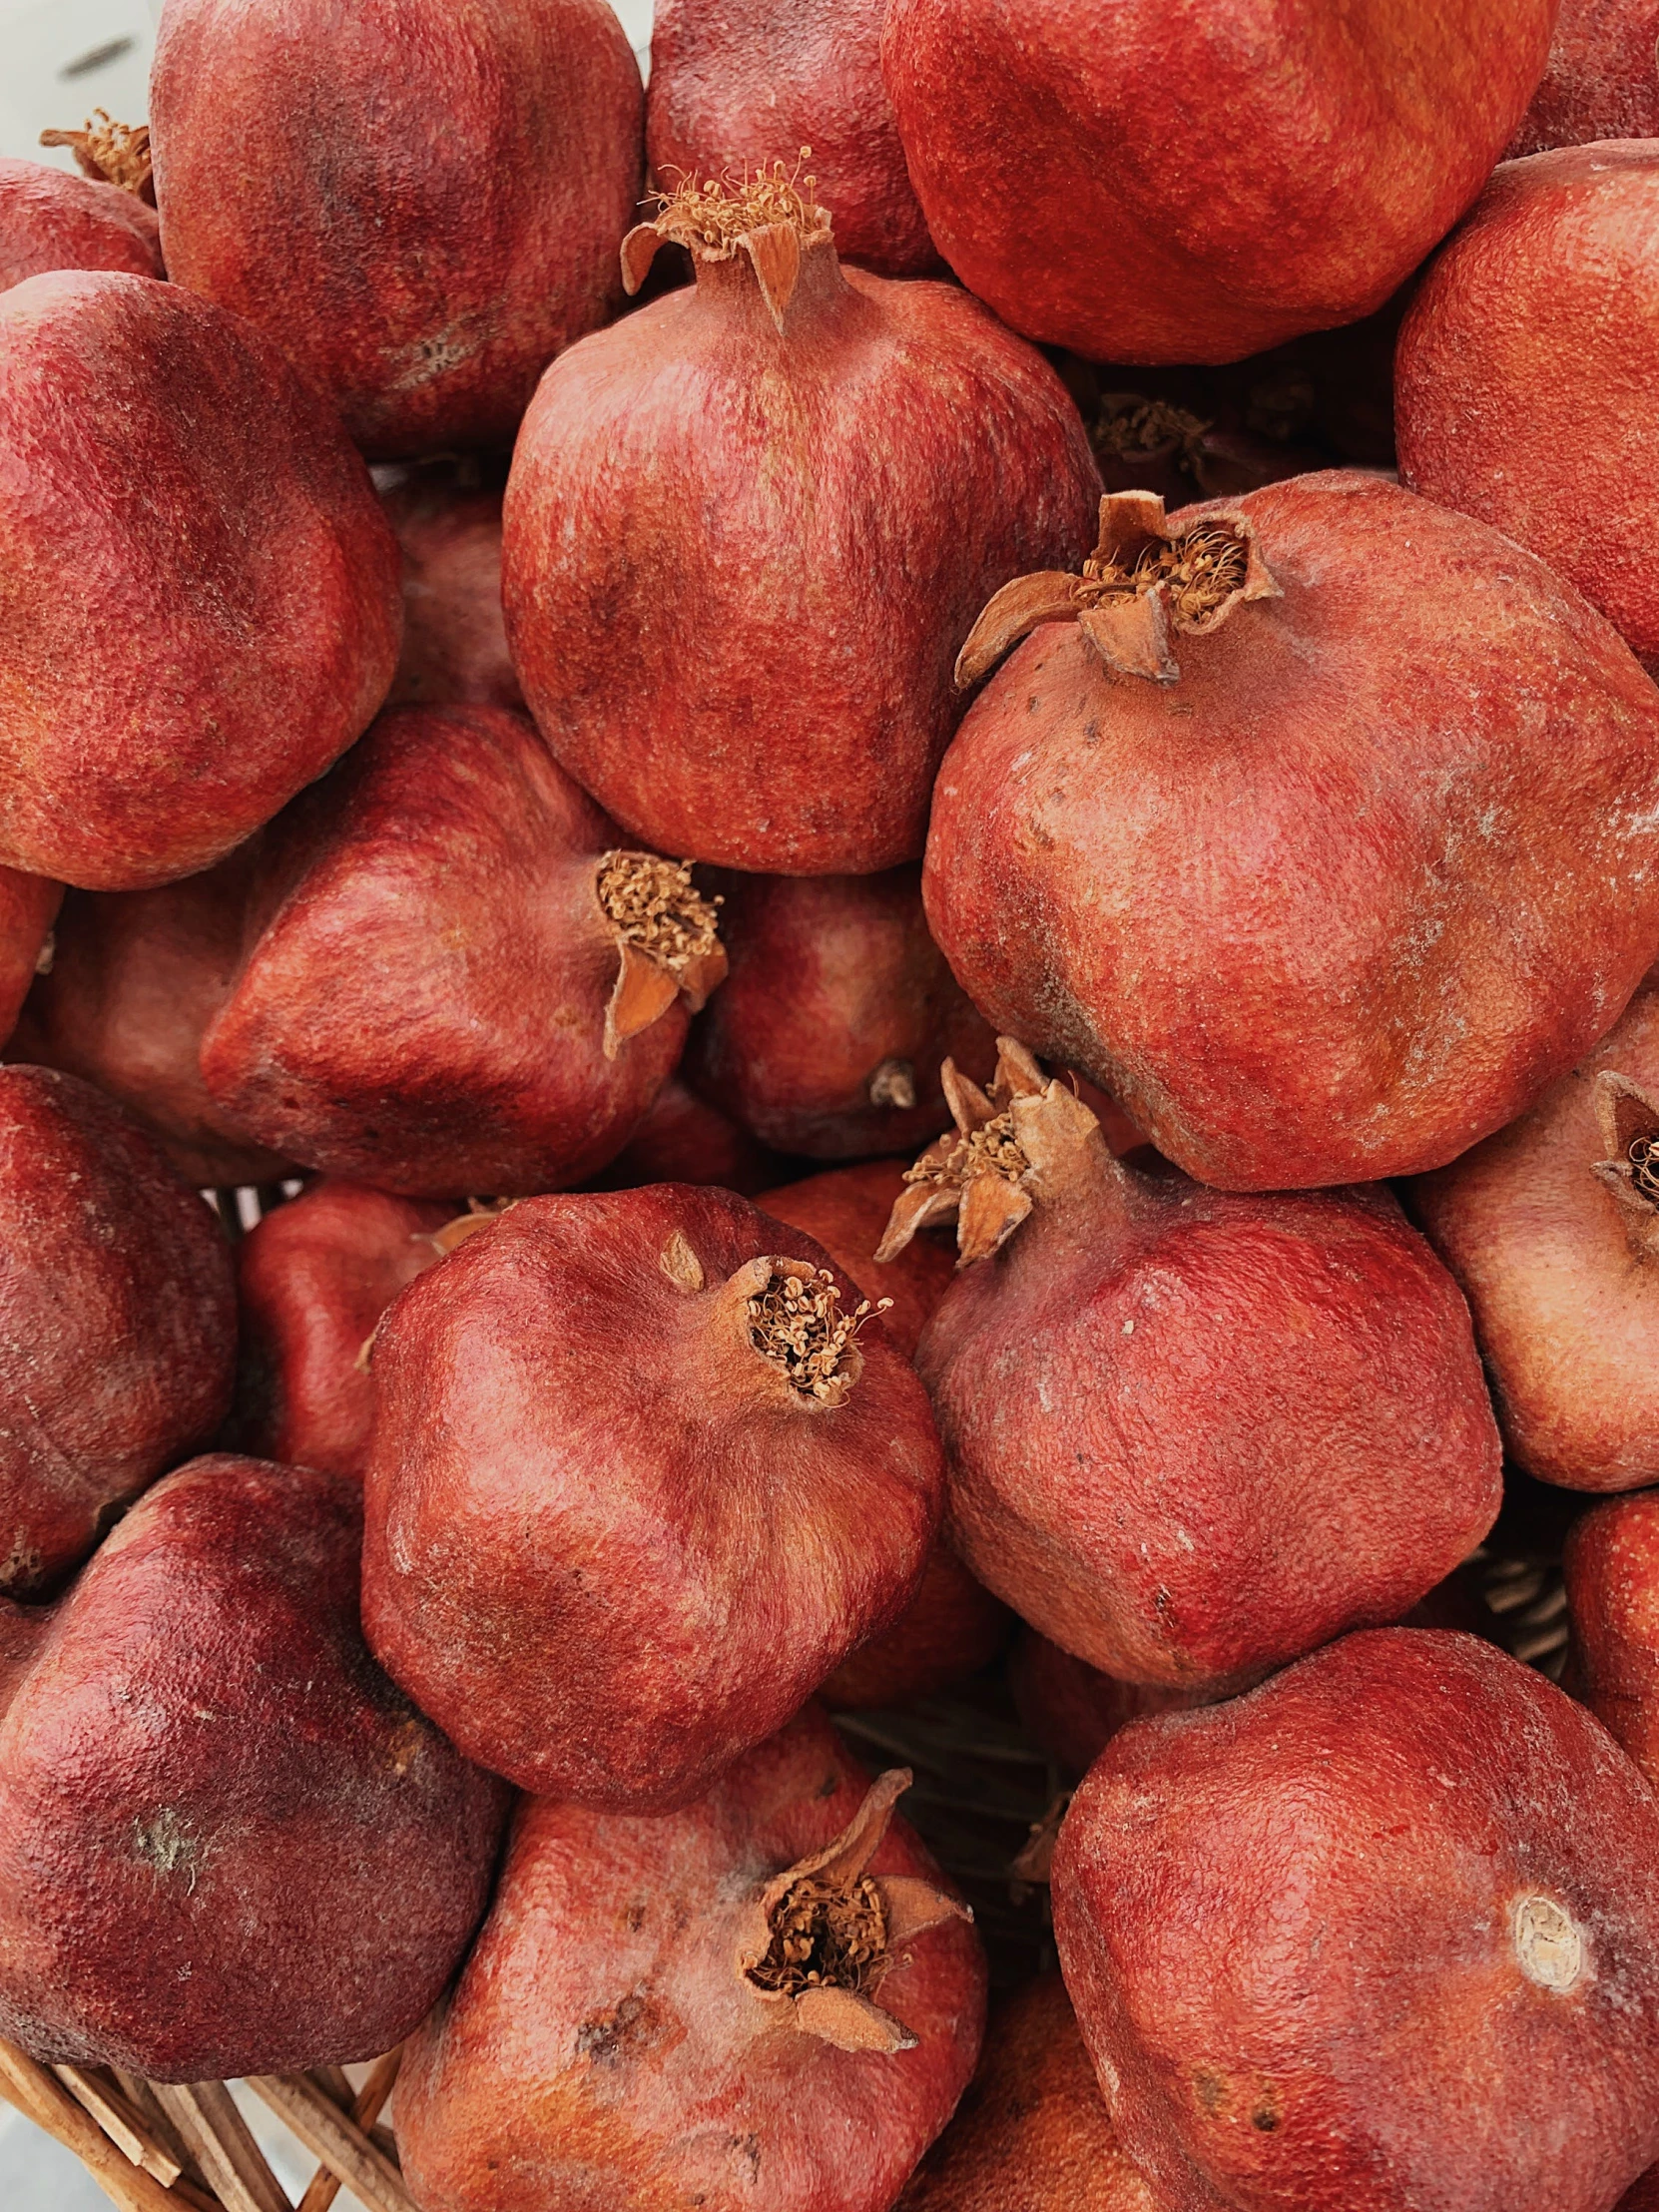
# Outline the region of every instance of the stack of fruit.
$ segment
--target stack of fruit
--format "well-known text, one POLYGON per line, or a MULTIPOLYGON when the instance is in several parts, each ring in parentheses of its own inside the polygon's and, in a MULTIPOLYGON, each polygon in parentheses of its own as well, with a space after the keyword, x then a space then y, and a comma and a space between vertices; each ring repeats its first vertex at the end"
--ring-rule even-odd
POLYGON ((0 165, 0 2092, 75 2148, 127 2212, 285 2205, 224 2082, 245 2077, 322 2160, 305 2212, 345 2185, 384 2212, 1609 2212, 1659 2204, 1659 415, 1657 0, 667 0, 648 95, 604 0, 166 0, 147 124, 62 133, 85 173, 0 165), (997 1994, 962 1887, 854 1757, 947 1689, 1026 1726, 1076 1788, 1020 1860, 1064 1971, 997 1994), (1478 1582, 1501 1511, 1507 1548, 1561 1563, 1572 1636, 1561 1687, 1501 1647, 1478 1582))

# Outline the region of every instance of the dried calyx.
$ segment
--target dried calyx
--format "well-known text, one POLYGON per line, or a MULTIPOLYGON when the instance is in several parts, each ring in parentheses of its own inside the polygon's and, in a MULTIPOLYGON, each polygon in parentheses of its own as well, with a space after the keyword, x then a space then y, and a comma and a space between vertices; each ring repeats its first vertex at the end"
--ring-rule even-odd
POLYGON ((1159 494, 1131 491, 1106 494, 1101 501, 1099 542, 1078 576, 1062 571, 1038 572, 1005 585, 982 610, 956 663, 956 684, 964 689, 980 679, 1020 640, 1043 623, 1075 620, 1108 668, 1172 683, 1180 673, 1169 644, 1173 634, 1206 635, 1220 627, 1240 603, 1281 595, 1257 548, 1253 526, 1244 514, 1225 510, 1204 515, 1184 530, 1169 526, 1159 494))
POLYGON ((1159 453, 1172 452, 1185 465, 1192 461, 1212 424, 1164 400, 1132 392, 1103 393, 1090 435, 1096 451, 1110 456, 1136 459, 1159 453))
POLYGON ((716 910, 722 901, 705 897, 693 885, 690 861, 677 863, 648 852, 614 850, 600 857, 595 886, 599 904, 615 935, 619 953, 618 975, 606 1010, 603 1052, 614 1059, 624 1042, 662 1017, 682 994, 695 1013, 727 974, 727 958, 718 936, 716 910))
POLYGON ((1659 1101, 1625 1075, 1603 1070, 1595 1078, 1593 1096, 1605 1157, 1592 1168, 1618 1206, 1630 1247, 1642 1259, 1659 1258, 1659 1101))
POLYGON ((643 283, 659 248, 667 242, 688 248, 697 261, 721 262, 746 252, 779 331, 799 280, 803 251, 830 243, 830 215, 816 199, 816 178, 801 171, 812 150, 804 147, 793 173, 780 160, 740 177, 701 178, 682 174, 672 189, 654 194, 656 216, 628 232, 621 249, 625 289, 632 295, 643 283))
POLYGON ((831 1844, 782 1873, 762 1893, 758 1906, 761 1928, 739 1956, 739 1972, 757 1997, 786 2011, 788 2023, 844 2049, 891 2053, 915 2047, 916 2038, 873 2000, 888 1972, 901 1963, 903 1943, 950 1919, 972 1920, 969 1909, 917 1877, 873 1875, 867 1870, 885 1835, 895 1801, 911 1783, 908 1770, 890 1770, 875 1780, 853 1820, 831 1844))
POLYGON ((1001 1037, 993 1084, 984 1092, 946 1059, 940 1077, 956 1127, 929 1146, 907 1172, 874 1259, 883 1263, 895 1257, 922 1228, 955 1222, 961 1267, 991 1256, 1012 1236, 1040 1198, 1056 1198, 1069 1189, 1121 1181, 1126 1173, 1113 1158, 1094 1115, 1065 1083, 1046 1077, 1036 1058, 1016 1040, 1001 1037))
POLYGON ((751 1264, 768 1272, 746 1301, 750 1340, 754 1348, 783 1368, 793 1388, 801 1395, 830 1406, 842 1402, 862 1368, 854 1343, 864 1323, 893 1304, 889 1298, 872 1307, 865 1299, 850 1314, 839 1311, 839 1289, 830 1272, 816 1269, 810 1264, 776 1259, 751 1264))
POLYGON ((152 207, 156 205, 148 124, 131 126, 112 120, 106 111, 97 109, 81 131, 47 130, 39 134, 42 147, 69 147, 84 175, 96 181, 108 183, 133 194, 152 207))

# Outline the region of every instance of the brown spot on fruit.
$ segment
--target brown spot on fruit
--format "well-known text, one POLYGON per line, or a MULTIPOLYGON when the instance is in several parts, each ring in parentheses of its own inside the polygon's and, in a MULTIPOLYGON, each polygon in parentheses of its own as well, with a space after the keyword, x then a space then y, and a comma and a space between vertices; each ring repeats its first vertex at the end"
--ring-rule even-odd
POLYGON ((1513 1942, 1523 1973, 1539 1986, 1562 1993, 1572 1989, 1583 1977, 1587 1965, 1584 1934, 1565 1909, 1549 1897, 1534 1894, 1521 1897, 1515 1905, 1513 1919, 1513 1942))

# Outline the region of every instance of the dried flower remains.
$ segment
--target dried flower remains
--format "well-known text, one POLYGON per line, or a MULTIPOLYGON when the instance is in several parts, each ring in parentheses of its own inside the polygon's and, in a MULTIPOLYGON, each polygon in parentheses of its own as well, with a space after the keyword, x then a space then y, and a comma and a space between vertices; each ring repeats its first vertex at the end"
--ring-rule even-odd
POLYGON ((597 900, 620 949, 618 977, 606 1013, 604 1052, 613 1059, 625 1041, 657 1021, 682 994, 695 1013, 727 973, 727 958, 718 936, 717 911, 722 899, 705 897, 693 884, 691 861, 675 862, 645 851, 614 850, 601 856, 596 877, 597 900))
POLYGON ((860 1363, 854 1349, 856 1336, 867 1320, 891 1306, 890 1298, 873 1305, 865 1299, 850 1313, 840 1312, 838 1287, 830 1272, 774 1260, 765 1286, 747 1300, 750 1341, 757 1350, 783 1367, 793 1387, 802 1395, 826 1404, 839 1404, 857 1378, 860 1363))

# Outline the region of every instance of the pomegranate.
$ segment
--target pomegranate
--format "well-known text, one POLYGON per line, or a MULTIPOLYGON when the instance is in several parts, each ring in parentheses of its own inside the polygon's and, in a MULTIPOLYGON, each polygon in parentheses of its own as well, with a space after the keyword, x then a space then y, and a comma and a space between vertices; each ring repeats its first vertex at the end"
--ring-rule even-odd
POLYGON ((241 1449, 360 1480, 373 1412, 373 1386, 364 1350, 384 1310, 405 1286, 443 1255, 442 1231, 453 1211, 442 1205, 401 1199, 353 1184, 324 1180, 264 1217, 236 1251, 241 1336, 235 1434, 241 1449))
POLYGON ((202 1044, 201 1069, 213 1101, 266 1144, 314 1168, 409 1196, 510 1195, 584 1180, 618 1153, 680 1055, 688 1017, 724 971, 713 906, 695 891, 687 867, 619 848, 615 829, 550 760, 527 721, 485 705, 390 711, 333 775, 274 825, 266 846, 265 923, 202 1044))
POLYGON ((289 1171, 285 1159, 263 1146, 209 1098, 199 1064, 201 1042, 240 965, 258 842, 250 841, 208 871, 154 889, 111 893, 70 891, 57 920, 50 965, 31 984, 8 1056, 85 1077, 127 1108, 150 1132, 183 1175, 200 1187, 272 1183, 289 1171))
POLYGON ((870 1309, 836 1278, 825 1250, 726 1191, 661 1184, 632 1191, 527 1199, 409 1288, 382 1321, 373 1348, 376 1411, 365 1482, 364 1618, 370 1641, 386 1667, 471 1757, 529 1790, 615 1810, 657 1811, 691 1802, 737 1756, 782 1726, 850 1651, 891 1624, 913 1591, 937 1523, 942 1471, 925 1397, 907 1362, 861 1326, 870 1309))
POLYGON ((1200 0, 1122 0, 1105 37, 1083 0, 1039 0, 1012 11, 991 0, 893 0, 886 13, 881 56, 911 179, 935 242, 961 279, 1025 335, 1114 362, 1225 362, 1370 313, 1410 274, 1474 198, 1523 114, 1546 61, 1556 0, 1476 0, 1451 12, 1423 0, 1364 0, 1337 13, 1252 0, 1219 14, 1200 0))
POLYGON ((919 855, 933 775, 956 718, 950 665, 986 592, 1033 563, 1070 557, 1085 544, 1099 480, 1080 419, 1052 368, 955 287, 842 272, 811 176, 789 181, 780 170, 740 186, 686 184, 624 242, 626 280, 636 289, 665 241, 690 246, 697 279, 569 349, 544 375, 516 446, 506 497, 503 584, 509 640, 526 697, 555 755, 633 836, 704 860, 775 874, 870 873, 919 855))
POLYGON ((0 1045, 12 1035, 36 976, 50 971, 55 957, 55 924, 64 895, 63 885, 0 866, 0 1045))
POLYGON ((1659 2153, 1659 1901, 1650 1878, 1659 1846, 1659 1799, 1599 1725, 1544 1679, 1472 1637, 1394 1628, 1350 1636, 1231 1703, 1136 1723, 1114 1739, 1072 1802, 1053 1861, 1055 1931, 1065 1977, 1120 2140, 1163 2206, 1262 2212, 1400 2212, 1430 2205, 1465 2212, 1603 2212, 1659 2153))
POLYGON ((1411 1188, 1411 1206, 1469 1300, 1506 1444, 1515 1463, 1537 1477, 1584 1491, 1622 1490, 1659 1480, 1659 1378, 1652 1373, 1659 1340, 1659 989, 1644 987, 1600 1047, 1507 1128, 1411 1188))
POLYGON ((65 269, 113 270, 156 278, 163 276, 157 214, 131 193, 28 160, 0 158, 0 291, 40 274, 65 269))
POLYGON ((1654 56, 1659 37, 1659 4, 1654 0, 1562 0, 1544 75, 1507 149, 1507 158, 1522 157, 1552 148, 1601 140, 1659 137, 1659 73, 1654 56))
POLYGON ((405 624, 402 654, 387 702, 390 706, 476 703, 522 710, 523 700, 508 651, 500 597, 501 493, 482 484, 479 470, 447 462, 406 469, 381 495, 402 551, 405 624))
POLYGON ((1659 140, 1564 148, 1500 168, 1464 224, 1427 271, 1400 331, 1396 372, 1396 423, 1402 480, 1429 498, 1478 518, 1534 552, 1605 614, 1652 673, 1659 669, 1659 585, 1650 578, 1650 545, 1659 507, 1647 491, 1659 454, 1659 431, 1649 431, 1644 401, 1659 364, 1653 329, 1659 313, 1659 276, 1650 247, 1659 212, 1659 140))
POLYGON ((1332 471, 1165 517, 1155 496, 1119 493, 1103 502, 1100 544, 1082 579, 1055 573, 1021 580, 990 603, 962 659, 968 680, 1035 627, 983 691, 946 757, 935 794, 923 883, 929 925, 966 991, 987 1017, 1110 1088, 1163 1154, 1217 1188, 1254 1191, 1371 1180, 1440 1165, 1506 1121, 1613 1024, 1659 943, 1659 695, 1611 629, 1533 556, 1377 476, 1332 471))
POLYGON ((1010 1683, 1022 1725, 1050 1756, 1077 1775, 1085 1774, 1117 1731, 1143 1715, 1185 1710, 1213 1701, 1207 1692, 1121 1681, 1073 1656, 1028 1627, 1021 1627, 1010 1663, 1010 1683))
POLYGON ((882 1251, 896 1250, 919 1226, 956 1216, 964 1270, 925 1327, 917 1357, 947 1455, 949 1537, 972 1573, 1062 1649, 1123 1680, 1223 1694, 1352 1627, 1392 1620, 1459 1562, 1491 1525, 1501 1497, 1499 1446, 1463 1302, 1450 1278, 1381 1190, 1237 1197, 1115 1159, 1085 1104, 1006 1038, 990 1095, 946 1068, 957 1127, 911 1170, 882 1251))
POLYGON ((879 63, 883 0, 843 0, 831 16, 799 0, 660 0, 653 23, 646 126, 649 163, 659 182, 672 186, 688 175, 747 173, 782 148, 804 146, 830 199, 840 254, 889 277, 936 275, 941 267, 911 186, 879 63))
POLYGON ((992 2011, 979 2068, 951 2124, 926 2156, 899 2199, 895 2212, 1160 2212, 1160 2203, 1118 2145, 1061 1977, 1051 1973, 1021 1988, 992 2011))
POLYGON ((1659 2165, 1650 2169, 1618 2202, 1614 2212, 1659 2212, 1659 2165))
POLYGON ((212 1434, 231 1400, 236 1323, 229 1249, 211 1209, 182 1183, 146 1133, 88 1084, 52 1070, 10 1065, 0 1070, 0 1591, 16 1598, 41 1594, 84 1558, 125 1502, 212 1434))
POLYGON ((193 2080, 294 2069, 372 2056, 407 2035, 441 1993, 484 1911, 507 1793, 467 1765, 374 1667, 362 1643, 355 1607, 359 1511, 352 1485, 324 1474, 219 1454, 194 1461, 155 1487, 106 1541, 65 1596, 51 1608, 0 1607, 0 2030, 46 2062, 112 2063, 161 2080, 193 2080))
POLYGON ((727 1115, 694 1094, 676 1074, 671 1074, 659 1089, 628 1143, 596 1181, 601 1188, 625 1188, 659 1182, 714 1184, 751 1197, 771 1187, 787 1169, 771 1151, 727 1115))
POLYGON ((724 878, 723 936, 732 963, 729 980, 692 1031, 685 1071, 693 1087, 780 1151, 822 1160, 913 1150, 949 1123, 937 1068, 947 1055, 987 1080, 994 1060, 993 1033, 962 993, 928 933, 915 866, 868 876, 724 878))
POLYGON ((1566 1541, 1564 1568, 1571 1627, 1568 1685, 1608 1728, 1652 1782, 1659 1782, 1659 1491, 1651 1490, 1602 1502, 1576 1521, 1566 1541))
POLYGON ((236 0, 165 0, 151 79, 151 119, 164 252, 172 278, 257 322, 331 394, 352 437, 374 458, 509 442, 545 362, 620 305, 613 256, 639 195, 643 98, 637 66, 614 12, 599 0, 370 0, 343 13, 329 0, 279 0, 252 11, 236 0), (248 159, 227 160, 227 116, 259 119, 248 159))
MULTIPOLYGON (((897 1163, 872 1161, 827 1172, 765 1193, 763 1210, 775 1220, 816 1240, 842 1277, 877 1282, 887 1304, 882 1320, 887 1340, 905 1359, 913 1358, 922 1328, 953 1278, 955 1257, 940 1238, 919 1236, 878 1271, 870 1265, 892 1207, 905 1188, 897 1163)), ((836 1710, 878 1707, 930 1695, 975 1673, 995 1658, 1008 1637, 1008 1610, 968 1573, 945 1543, 936 1542, 913 1597, 892 1626, 847 1657, 822 1685, 821 1699, 836 1710)))
POLYGON ((30 457, 0 485, 0 522, 8 547, 2 635, 8 676, 0 713, 0 862, 91 889, 143 888, 211 866, 327 767, 365 727, 390 683, 399 637, 395 545, 363 468, 326 407, 259 330, 174 285, 116 273, 61 272, 32 277, 0 295, 0 418, 7 446, 30 457))
POLYGON ((910 1776, 897 1769, 865 1791, 864 1777, 822 1717, 809 1713, 736 1763, 701 1800, 668 1817, 619 1816, 534 1798, 519 1808, 491 1913, 456 1985, 408 2047, 397 2089, 398 2143, 408 2184, 426 2212, 613 2212, 697 2205, 714 2212, 886 2212, 906 2174, 944 2123, 972 2072, 983 2023, 985 1970, 977 1939, 925 1848, 890 1808, 910 1776))

